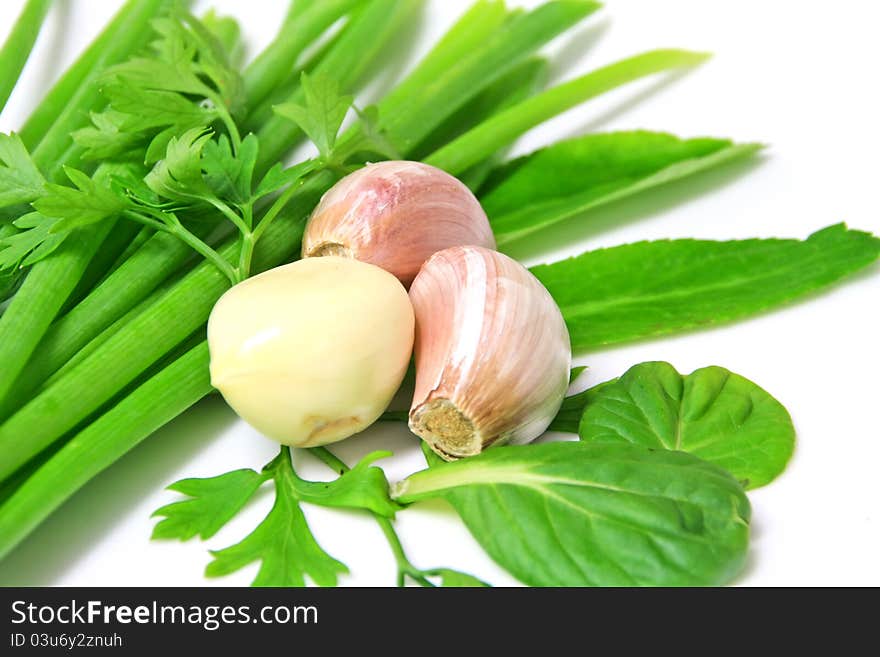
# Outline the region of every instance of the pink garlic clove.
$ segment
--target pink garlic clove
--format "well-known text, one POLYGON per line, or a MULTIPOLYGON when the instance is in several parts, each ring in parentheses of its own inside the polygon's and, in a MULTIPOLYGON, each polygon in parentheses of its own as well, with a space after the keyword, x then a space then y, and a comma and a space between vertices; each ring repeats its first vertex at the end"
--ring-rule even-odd
POLYGON ((302 257, 329 255, 350 257, 379 266, 395 275, 406 286, 410 285, 424 262, 435 252, 455 245, 475 245, 495 248, 495 242, 488 220, 480 204, 471 191, 460 181, 442 170, 419 162, 403 161, 387 161, 368 165, 342 179, 325 194, 311 216, 305 230, 302 247, 302 257))
POLYGON ((415 393, 409 416, 410 429, 425 440, 437 454, 448 460, 473 455, 492 445, 530 442, 542 434, 558 412, 568 387, 571 358, 569 335, 561 313, 550 294, 524 266, 504 255, 481 247, 459 246, 436 253, 424 265, 409 290, 416 317, 415 361, 416 365, 415 393))

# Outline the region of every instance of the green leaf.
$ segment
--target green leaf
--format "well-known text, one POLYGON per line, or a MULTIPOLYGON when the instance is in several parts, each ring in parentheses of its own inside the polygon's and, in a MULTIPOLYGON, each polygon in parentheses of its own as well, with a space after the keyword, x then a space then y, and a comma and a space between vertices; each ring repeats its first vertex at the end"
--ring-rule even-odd
POLYGON ((333 161, 333 150, 340 127, 353 101, 353 97, 349 95, 342 95, 337 81, 325 75, 312 75, 302 72, 301 83, 305 98, 305 105, 293 103, 283 103, 274 107, 276 113, 295 122, 316 145, 322 158, 328 162, 333 161))
POLYGON ((346 161, 356 153, 359 161, 375 159, 371 156, 379 156, 386 159, 404 159, 400 152, 392 142, 384 130, 380 127, 379 110, 377 106, 371 104, 362 110, 353 106, 359 118, 358 131, 353 133, 354 137, 345 141, 344 146, 340 145, 334 159, 338 161, 346 161))
POLYGON ((172 137, 168 143, 165 158, 157 163, 145 178, 145 182, 156 194, 172 200, 189 201, 214 196, 202 176, 202 152, 211 139, 211 132, 203 128, 194 128, 177 137, 172 137))
POLYGON ((192 498, 163 506, 153 514, 165 518, 155 526, 153 538, 174 538, 185 540, 197 535, 204 539, 212 536, 241 509, 265 481, 273 479, 276 497, 272 510, 254 531, 238 544, 213 552, 214 560, 207 566, 206 575, 211 577, 229 574, 255 561, 261 561, 259 573, 253 584, 257 586, 304 586, 306 575, 320 586, 336 586, 338 573, 347 572, 347 568, 322 550, 313 536, 300 507, 301 502, 331 507, 365 509, 385 517, 392 517, 400 507, 390 499, 388 483, 382 470, 372 465, 376 460, 390 456, 390 452, 374 452, 363 458, 355 467, 330 482, 314 482, 301 479, 293 469, 288 448, 284 448, 279 456, 266 466, 261 473, 245 469, 206 479, 185 479, 168 487, 192 498))
POLYGON ((30 202, 39 197, 43 194, 44 179, 18 135, 0 133, 0 208, 30 202))
POLYGON ((796 432, 785 407, 763 389, 743 377, 717 366, 701 368, 686 376, 680 375, 669 363, 649 362, 634 366, 613 383, 594 394, 584 413, 579 426, 581 440, 596 442, 628 442, 650 448, 687 451, 728 471, 748 488, 757 488, 770 482, 783 471, 793 452, 796 432))
POLYGON ((291 167, 286 169, 278 162, 266 173, 254 193, 254 198, 258 199, 273 193, 283 188, 298 182, 308 174, 319 167, 320 162, 316 160, 307 160, 291 167))
POLYGON ((101 112, 91 112, 92 125, 75 131, 71 135, 76 144, 85 149, 82 159, 91 160, 99 160, 113 158, 125 153, 132 151, 144 141, 144 136, 134 127, 130 125, 127 115, 108 108, 101 112))
POLYGON ((536 266, 531 270, 554 297, 568 325, 573 349, 579 351, 617 343, 722 323, 774 308, 834 283, 877 260, 880 250, 880 240, 868 233, 847 229, 843 223, 817 231, 806 240, 784 239, 751 239, 726 242, 688 239, 641 242, 594 251, 549 265, 536 266))
POLYGON ((267 480, 267 476, 250 469, 242 469, 229 472, 219 476, 201 479, 185 479, 172 484, 168 489, 184 494, 191 499, 171 503, 160 508, 151 515, 164 518, 154 527, 152 539, 175 539, 186 541, 197 535, 203 540, 211 537, 235 515, 241 510, 263 483, 267 480))
POLYGON ((539 93, 493 116, 433 153, 424 161, 453 174, 458 174, 470 168, 512 142, 530 129, 559 114, 584 102, 621 86, 650 75, 698 65, 707 59, 706 54, 679 50, 668 49, 651 51, 621 60, 539 93))
POLYGON ((306 575, 319 586, 333 586, 337 584, 339 574, 348 572, 347 567, 324 551, 313 536, 300 506, 297 492, 299 481, 291 466, 289 449, 283 448, 281 455, 263 469, 274 479, 276 493, 275 502, 270 512, 255 530, 239 543, 218 551, 212 551, 213 559, 207 566, 205 573, 209 578, 230 574, 255 561, 259 561, 261 566, 252 586, 304 586, 306 575))
POLYGON ((476 587, 489 587, 490 585, 483 581, 469 574, 454 570, 445 568, 431 570, 429 573, 431 576, 440 577, 441 583, 441 587, 469 588, 476 587))
POLYGON ((258 138, 250 133, 242 142, 237 156, 233 153, 230 141, 224 134, 217 140, 212 140, 206 143, 202 155, 202 163, 205 181, 217 197, 239 204, 247 202, 251 199, 253 174, 259 149, 258 138))
POLYGON ((109 187, 104 186, 80 171, 69 167, 64 167, 65 172, 76 188, 47 183, 45 196, 34 201, 32 206, 44 216, 58 219, 50 229, 50 233, 65 233, 76 228, 95 223, 116 215, 126 207, 125 200, 109 187))
POLYGON ((152 163, 159 159, 171 137, 221 119, 229 129, 234 130, 230 115, 238 111, 243 101, 243 85, 239 75, 229 63, 218 39, 193 16, 177 10, 172 15, 152 22, 158 36, 149 52, 109 68, 103 76, 101 90, 109 105, 103 112, 92 114, 92 126, 76 131, 73 135, 75 142, 86 149, 84 157, 88 159, 103 159, 120 155, 136 148, 150 144, 145 162, 152 163))
POLYGON ((583 373, 583 372, 587 370, 587 366, 575 366, 570 370, 569 385, 570 385, 576 381, 583 373))
POLYGON ((559 411, 551 423, 548 427, 548 431, 556 431, 577 434, 581 418, 585 408, 592 400, 597 392, 604 386, 612 383, 617 379, 600 384, 576 394, 565 397, 559 411))
POLYGON ((64 239, 64 235, 51 234, 51 230, 58 220, 34 212, 25 215, 16 220, 13 225, 21 230, 0 238, 0 270, 12 269, 21 266, 27 266, 48 255, 60 246, 64 239))
POLYGON ((588 135, 560 142, 513 161, 494 171, 481 194, 481 201, 489 217, 498 243, 502 244, 526 237, 549 226, 601 205, 668 183, 755 153, 761 146, 757 144, 734 144, 728 140, 703 138, 683 140, 667 134, 638 131, 588 135))
MULTIPOLYGON (((382 126, 401 152, 407 152, 424 140, 450 116, 492 84, 552 40, 598 9, 599 3, 586 0, 548 1, 527 12, 513 12, 505 18, 503 4, 494 9, 494 17, 480 16, 473 12, 486 12, 486 7, 476 7, 461 20, 468 33, 455 28, 454 43, 444 39, 426 60, 426 66, 418 68, 415 74, 403 82, 380 103, 382 126), (456 51, 461 44, 467 47, 464 57, 457 52, 454 61, 435 54, 451 50, 456 51), (479 19, 476 26, 469 17, 479 19)), ((441 164, 436 166, 456 174, 502 148, 503 142, 461 168, 454 170, 441 164)))
POLYGON ((748 544, 750 505, 738 482, 720 468, 685 452, 653 451, 636 445, 566 442, 498 448, 454 463, 439 464, 411 476, 396 486, 393 497, 402 503, 441 497, 450 502, 481 546, 499 564, 524 583, 535 586, 626 586, 641 585, 680 586, 719 585, 730 581, 744 566, 748 544))
POLYGON ((374 461, 391 456, 391 451, 377 451, 367 455, 353 468, 336 479, 328 482, 315 482, 300 480, 296 481, 296 493, 302 501, 323 506, 362 509, 366 509, 385 517, 392 517, 400 507, 390 499, 388 482, 382 469, 371 465, 374 461))
POLYGON ((146 89, 137 86, 128 80, 118 78, 109 82, 104 86, 103 91, 113 111, 124 117, 124 127, 130 131, 172 126, 186 126, 187 128, 207 125, 217 118, 218 114, 215 108, 194 103, 188 98, 176 92, 146 89))

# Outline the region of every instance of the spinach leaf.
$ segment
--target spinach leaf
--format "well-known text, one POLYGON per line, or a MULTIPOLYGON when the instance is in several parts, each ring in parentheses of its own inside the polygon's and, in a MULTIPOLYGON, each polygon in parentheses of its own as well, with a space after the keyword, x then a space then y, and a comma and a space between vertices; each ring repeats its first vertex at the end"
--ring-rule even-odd
POLYGON ((685 452, 657 451, 634 445, 571 442, 497 448, 455 463, 437 463, 396 485, 392 495, 402 504, 430 498, 444 498, 451 503, 479 543, 495 561, 526 584, 537 586, 717 585, 729 581, 744 565, 748 542, 750 505, 738 482, 718 467, 685 452))
POLYGON ((636 131, 588 135, 560 142, 508 163, 494 171, 481 192, 481 201, 489 217, 499 246, 523 238, 537 231, 593 208, 697 173, 733 160, 754 154, 762 147, 758 144, 734 144, 728 140, 704 138, 683 140, 669 134, 636 131))
POLYGON ((795 430, 788 412, 775 398, 751 381, 720 367, 701 368, 686 376, 680 375, 669 363, 649 362, 634 366, 618 379, 593 392, 579 425, 579 434, 582 440, 597 442, 627 442, 652 448, 687 451, 728 471, 748 488, 755 488, 769 483, 783 471, 794 450, 795 430))
POLYGON ((880 253, 880 239, 868 233, 847 229, 844 224, 837 224, 818 231, 805 240, 785 239, 759 239, 716 241, 688 239, 648 241, 593 251, 548 265, 536 266, 531 270, 550 292, 561 309, 570 333, 573 351, 581 351, 607 345, 726 322, 773 308, 832 284, 875 261, 880 253))

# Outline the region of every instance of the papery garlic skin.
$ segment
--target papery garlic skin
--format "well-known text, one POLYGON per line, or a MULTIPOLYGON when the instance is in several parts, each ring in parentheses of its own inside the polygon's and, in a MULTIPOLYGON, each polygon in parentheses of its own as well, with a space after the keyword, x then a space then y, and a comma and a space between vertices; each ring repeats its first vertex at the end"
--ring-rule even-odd
POLYGON ((487 217, 476 197, 462 182, 442 170, 419 162, 405 161, 387 161, 368 165, 342 179, 325 194, 311 216, 305 230, 302 247, 302 257, 336 255, 354 258, 379 266, 397 276, 405 286, 409 286, 424 262, 435 252, 455 245, 473 245, 495 248, 495 242, 487 217))
POLYGON ((528 443, 542 434, 558 412, 568 387, 571 361, 570 339, 563 317, 551 295, 525 267, 505 255, 481 247, 466 246, 447 249, 434 255, 425 264, 409 290, 416 317, 415 361, 416 377, 414 397, 409 416, 409 427, 446 460, 473 455, 492 445, 528 443))
POLYGON ((414 314, 405 289, 395 277, 378 267, 346 258, 330 257, 303 260, 268 271, 234 286, 222 296, 213 309, 208 324, 211 381, 238 415, 266 436, 286 445, 311 447, 339 441, 371 425, 387 407, 405 375, 411 357, 414 334, 414 314))

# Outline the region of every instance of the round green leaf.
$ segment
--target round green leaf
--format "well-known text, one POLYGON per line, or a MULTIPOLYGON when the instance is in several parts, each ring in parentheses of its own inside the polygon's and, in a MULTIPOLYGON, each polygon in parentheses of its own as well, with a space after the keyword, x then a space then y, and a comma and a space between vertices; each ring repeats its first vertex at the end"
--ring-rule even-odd
POLYGON ((795 432, 789 413, 774 397, 748 379, 716 366, 702 368, 686 376, 680 375, 669 363, 649 362, 634 366, 616 381, 602 387, 587 405, 580 422, 579 433, 582 440, 594 442, 628 442, 651 448, 686 451, 726 469, 747 488, 755 488, 769 483, 783 471, 793 452, 795 432))

